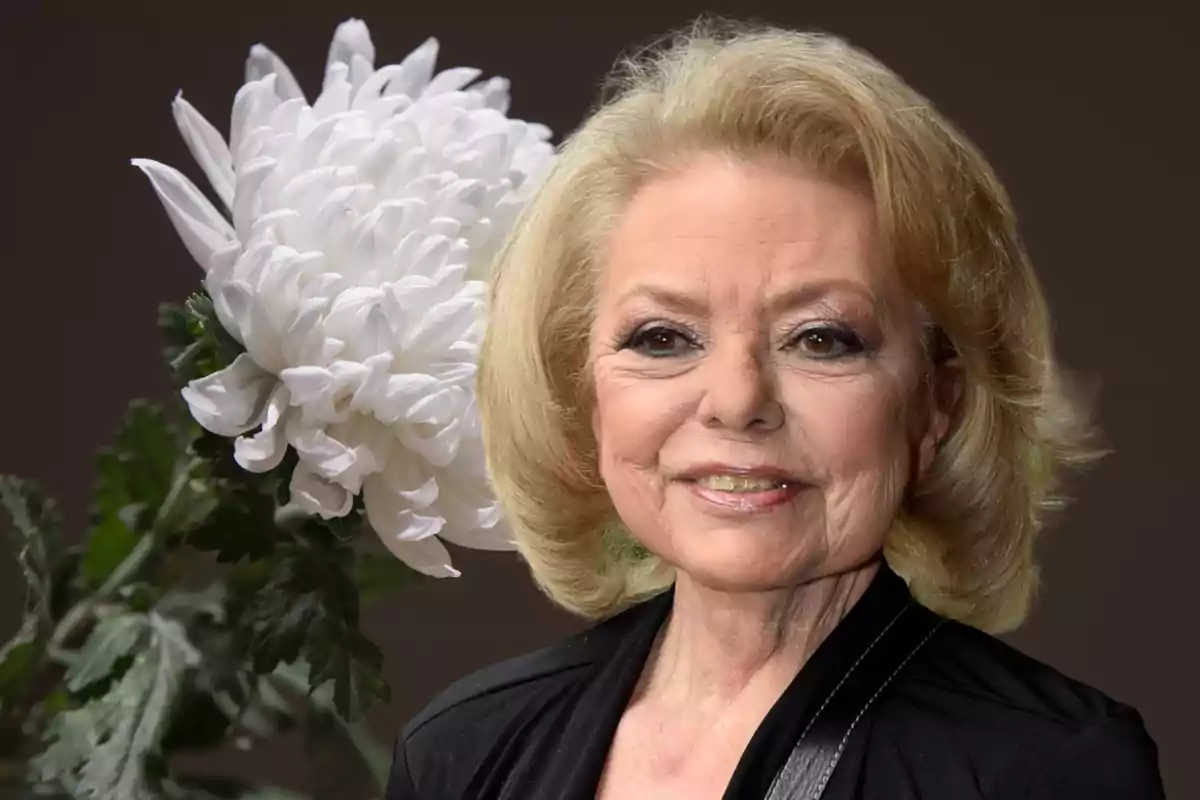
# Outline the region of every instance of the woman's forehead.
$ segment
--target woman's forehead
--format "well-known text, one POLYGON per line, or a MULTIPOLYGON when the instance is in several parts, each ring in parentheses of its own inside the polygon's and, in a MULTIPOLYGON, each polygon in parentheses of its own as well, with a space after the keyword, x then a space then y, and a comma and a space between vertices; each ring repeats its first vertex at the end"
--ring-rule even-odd
POLYGON ((697 162, 645 185, 632 197, 609 235, 601 275, 601 293, 609 304, 687 296, 706 303, 753 300, 777 310, 791 302, 812 301, 824 295, 859 296, 868 300, 881 291, 878 238, 872 201, 860 193, 815 175, 716 158, 697 162))

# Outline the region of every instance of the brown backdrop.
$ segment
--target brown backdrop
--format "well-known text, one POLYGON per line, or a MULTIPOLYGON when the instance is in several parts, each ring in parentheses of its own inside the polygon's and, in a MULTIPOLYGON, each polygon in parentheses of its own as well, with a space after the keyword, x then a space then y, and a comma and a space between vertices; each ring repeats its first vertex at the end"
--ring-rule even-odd
MULTIPOLYGON (((1076 505, 1044 541, 1046 591, 1031 622, 1012 639, 1019 647, 1141 709, 1160 749, 1170 797, 1200 797, 1200 772, 1195 768, 1198 650, 1193 583, 1199 529, 1192 508, 1197 489, 1197 274, 1195 230, 1198 137, 1194 23, 1183 17, 1105 17, 873 15, 888 0, 763 2, 709 10, 836 32, 874 52, 942 106, 991 156, 1023 213, 1024 231, 1055 311, 1061 354, 1069 364, 1102 380, 1102 421, 1117 452, 1080 485, 1076 505)), ((469 64, 514 80, 514 113, 566 133, 582 119, 599 80, 621 49, 688 20, 701 6, 654 14, 531 16, 512 10, 474 13, 459 2, 432 16, 395 0, 306 4, 303 9, 263 3, 196 2, 171 12, 149 2, 60 5, 4 0, 0 15, 0 135, 5 204, 0 231, 0 425, 0 470, 38 478, 63 500, 73 526, 82 525, 93 449, 108 441, 128 398, 168 393, 155 326, 155 305, 197 289, 200 274, 176 238, 145 179, 127 163, 132 155, 164 160, 201 180, 172 124, 169 103, 178 88, 224 130, 248 46, 261 40, 285 57, 312 97, 335 24, 352 15, 368 20, 383 64, 398 59, 429 34, 442 39, 442 66, 469 64)), ((374 718, 386 738, 439 688, 474 667, 555 639, 578 625, 540 599, 515 558, 465 553, 458 557, 467 577, 423 586, 371 614, 369 629, 385 649, 396 700, 374 718)), ((230 765, 300 789, 306 784, 293 742, 283 742, 266 754, 229 755, 230 765)), ((13 631, 21 595, 12 562, 0 558, 0 634, 13 631)))

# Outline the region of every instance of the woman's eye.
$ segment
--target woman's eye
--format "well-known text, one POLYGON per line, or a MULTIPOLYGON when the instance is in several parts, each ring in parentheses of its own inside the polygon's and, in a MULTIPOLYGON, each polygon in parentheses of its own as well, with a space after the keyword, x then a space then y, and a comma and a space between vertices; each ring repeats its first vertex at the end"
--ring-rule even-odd
POLYGON ((683 355, 692 348, 693 342, 683 334, 678 331, 662 326, 654 326, 637 331, 630 339, 626 347, 652 358, 660 358, 683 355))
POLYGON ((834 359, 861 354, 866 349, 862 339, 850 331, 834 327, 815 327, 804 330, 793 339, 793 346, 799 349, 807 356, 817 359, 834 359))

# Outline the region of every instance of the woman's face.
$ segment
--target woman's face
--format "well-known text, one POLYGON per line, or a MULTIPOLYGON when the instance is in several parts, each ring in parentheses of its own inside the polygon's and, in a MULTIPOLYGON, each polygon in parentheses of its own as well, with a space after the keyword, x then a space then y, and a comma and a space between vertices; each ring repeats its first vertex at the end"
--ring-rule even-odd
POLYGON ((701 584, 730 592, 780 588, 858 566, 879 551, 908 484, 929 462, 946 421, 928 403, 917 309, 880 257, 873 206, 865 194, 786 166, 705 155, 641 188, 628 204, 608 241, 589 348, 597 400, 593 421, 603 478, 621 519, 646 547, 701 584))

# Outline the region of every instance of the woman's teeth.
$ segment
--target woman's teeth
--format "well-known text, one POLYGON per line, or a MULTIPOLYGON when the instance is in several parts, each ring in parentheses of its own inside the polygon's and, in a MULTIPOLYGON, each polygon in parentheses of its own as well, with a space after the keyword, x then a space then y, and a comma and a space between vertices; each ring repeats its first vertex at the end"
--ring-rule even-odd
POLYGON ((709 475, 696 479, 697 484, 716 491, 735 492, 741 492, 745 493, 767 491, 783 488, 785 484, 778 480, 748 476, 724 475, 709 475))

